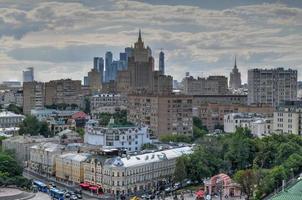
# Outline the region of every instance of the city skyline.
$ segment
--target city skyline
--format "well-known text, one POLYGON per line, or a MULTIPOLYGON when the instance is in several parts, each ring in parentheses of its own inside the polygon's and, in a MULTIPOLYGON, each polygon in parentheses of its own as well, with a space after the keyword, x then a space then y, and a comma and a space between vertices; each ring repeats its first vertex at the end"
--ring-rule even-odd
POLYGON ((0 81, 15 80, 22 80, 22 71, 29 67, 35 67, 35 79, 43 81, 48 81, 52 79, 69 78, 80 80, 93 66, 93 57, 105 57, 105 51, 113 51, 114 59, 118 58, 119 53, 136 41, 139 27, 141 28, 144 42, 151 47, 155 61, 155 68, 158 69, 158 55, 162 47, 165 54, 165 73, 171 76, 180 81, 188 70, 192 76, 224 75, 228 77, 234 63, 234 56, 237 55, 237 65, 242 76, 242 82, 246 83, 247 69, 282 67, 287 68, 300 69, 301 65, 302 17, 302 4, 292 0, 276 1, 271 0, 265 1, 255 0, 248 3, 236 0, 232 0, 221 3, 213 1, 173 1, 173 3, 159 0, 153 1, 67 1, 63 2, 53 1, 32 1, 24 3, 18 1, 14 4, 4 0, 0 0, 0 44, 0 66, 1 70, 0 81))

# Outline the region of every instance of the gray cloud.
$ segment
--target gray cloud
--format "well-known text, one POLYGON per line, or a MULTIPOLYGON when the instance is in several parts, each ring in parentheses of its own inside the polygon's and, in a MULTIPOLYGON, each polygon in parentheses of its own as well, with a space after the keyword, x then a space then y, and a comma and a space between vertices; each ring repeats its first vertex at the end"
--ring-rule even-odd
MULTIPOLYGON (((301 55, 302 51, 302 9, 297 7, 290 7, 285 4, 253 4, 228 8, 223 10, 206 9, 198 6, 174 5, 155 5, 139 1, 105 0, 101 2, 89 0, 81 1, 73 1, 31 1, 27 4, 21 2, 17 4, 7 2, 1 4, 0 15, 0 38, 2 53, 9 57, 9 61, 2 60, 0 66, 29 65, 42 69, 48 69, 48 74, 52 70, 57 70, 56 65, 70 69, 70 65, 77 66, 77 69, 87 69, 83 65, 89 64, 93 56, 103 56, 106 50, 111 50, 116 54, 125 47, 133 44, 136 39, 138 27, 143 29, 143 37, 146 44, 150 45, 156 55, 161 47, 165 49, 167 60, 167 69, 176 79, 181 79, 186 71, 190 71, 194 74, 216 73, 221 72, 227 75, 232 67, 234 55, 238 56, 241 62, 240 69, 244 77, 248 68, 264 65, 278 66, 300 66, 302 61, 301 55)), ((63 74, 55 71, 52 74, 63 74)), ((77 73, 74 77, 80 77, 77 73)), ((0 79, 6 77, 0 75, 0 79)))

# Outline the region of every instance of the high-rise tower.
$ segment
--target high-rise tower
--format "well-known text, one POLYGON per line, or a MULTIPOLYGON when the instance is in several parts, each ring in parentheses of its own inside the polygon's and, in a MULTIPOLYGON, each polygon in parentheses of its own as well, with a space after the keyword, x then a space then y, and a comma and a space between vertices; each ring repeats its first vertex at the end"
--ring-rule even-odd
POLYGON ((112 52, 108 51, 107 53, 106 51, 105 58, 105 82, 109 82, 112 76, 112 71, 111 67, 113 60, 113 56, 112 52))
POLYGON ((159 70, 164 76, 165 72, 165 60, 164 62, 165 57, 164 53, 162 50, 159 54, 159 70))
POLYGON ((230 78, 229 87, 233 89, 237 89, 241 87, 241 74, 238 69, 237 67, 237 63, 236 58, 235 56, 235 61, 234 68, 233 68, 231 73, 230 74, 230 78))

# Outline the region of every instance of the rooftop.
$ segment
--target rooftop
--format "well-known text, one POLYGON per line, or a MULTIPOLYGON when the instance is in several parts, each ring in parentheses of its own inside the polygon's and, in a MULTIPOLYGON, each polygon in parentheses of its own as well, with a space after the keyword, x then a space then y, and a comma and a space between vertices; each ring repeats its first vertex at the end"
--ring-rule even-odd
POLYGON ((91 154, 85 153, 68 153, 61 155, 58 157, 63 159, 70 160, 71 160, 79 162, 82 162, 86 160, 90 155, 91 154))
POLYGON ((128 167, 144 165, 150 163, 159 162, 163 160, 168 160, 179 157, 183 155, 189 154, 193 152, 191 147, 180 147, 182 148, 178 148, 161 151, 150 153, 149 153, 138 155, 123 157, 125 158, 118 157, 111 159, 109 159, 106 163, 110 165, 112 165, 112 167, 128 167))
POLYGON ((24 115, 16 114, 12 112, 8 111, 2 111, 4 112, 0 112, 0 117, 24 117, 24 115))
POLYGON ((287 188, 283 191, 277 194, 270 199, 271 200, 301 200, 302 198, 302 182, 301 180, 299 181, 289 188, 287 188))

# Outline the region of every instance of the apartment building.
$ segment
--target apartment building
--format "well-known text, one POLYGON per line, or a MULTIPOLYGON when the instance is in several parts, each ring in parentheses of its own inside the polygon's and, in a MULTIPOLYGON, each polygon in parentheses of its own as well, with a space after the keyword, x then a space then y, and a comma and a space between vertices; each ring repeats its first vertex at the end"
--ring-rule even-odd
POLYGON ((274 113, 274 128, 275 132, 280 133, 289 133, 301 135, 302 133, 302 101, 286 101, 281 104, 281 105, 277 107, 276 111, 274 113))
POLYGON ((81 107, 83 103, 82 90, 81 85, 81 81, 79 80, 63 79, 59 80, 55 80, 48 82, 45 83, 45 105, 62 104, 75 104, 79 107, 81 107))
POLYGON ((31 109, 38 108, 43 108, 45 104, 45 88, 44 83, 40 82, 24 82, 23 85, 23 113, 26 114, 30 114, 31 109))
POLYGON ((84 167, 83 163, 89 158, 90 154, 86 153, 67 153, 60 155, 56 156, 55 161, 55 165, 56 179, 62 181, 67 182, 73 184, 78 184, 84 181, 84 167))
POLYGON ((128 121, 138 124, 143 124, 147 125, 151 129, 151 133, 156 136, 159 136, 167 134, 175 134, 192 135, 192 129, 193 125, 192 118, 192 97, 183 95, 165 95, 161 96, 151 95, 128 95, 128 121))
POLYGON ((269 104, 273 106, 278 106, 282 101, 291 100, 296 100, 297 96, 297 70, 280 68, 276 68, 272 69, 252 69, 248 71, 248 103, 251 104, 258 103, 262 103, 269 104))
POLYGON ((193 107, 199 106, 199 105, 208 103, 227 104, 236 104, 247 105, 247 95, 239 95, 231 94, 228 94, 224 95, 193 95, 193 107))
POLYGON ((55 158, 60 155, 65 151, 65 147, 62 145, 55 143, 48 142, 44 143, 40 143, 30 147, 30 153, 29 168, 34 171, 38 173, 47 175, 52 176, 56 175, 55 174, 55 158))
POLYGON ((114 113, 118 110, 121 110, 126 109, 127 103, 127 96, 125 95, 120 94, 100 93, 102 94, 98 94, 91 97, 90 102, 91 113, 94 115, 98 114, 99 113, 114 113))
POLYGON ((191 76, 189 77, 184 78, 183 83, 183 93, 189 95, 220 95, 227 94, 229 93, 228 88, 228 84, 227 77, 223 76, 210 76, 207 78, 201 78, 199 77, 196 79, 191 76))

